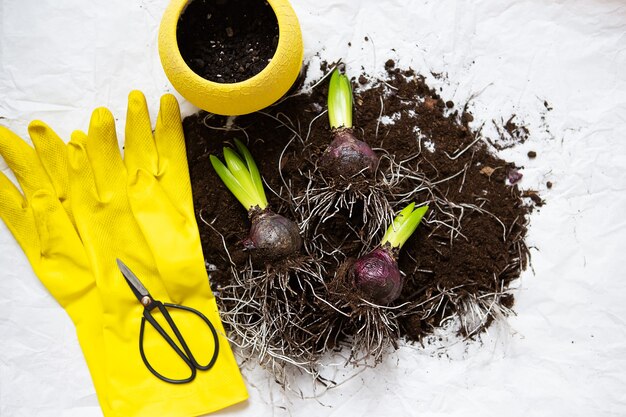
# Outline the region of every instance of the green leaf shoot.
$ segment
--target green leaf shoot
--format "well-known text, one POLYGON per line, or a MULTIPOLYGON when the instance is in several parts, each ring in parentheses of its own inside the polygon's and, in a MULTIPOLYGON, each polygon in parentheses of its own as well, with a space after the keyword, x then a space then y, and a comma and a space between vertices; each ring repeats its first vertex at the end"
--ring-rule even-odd
POLYGON ((254 200, 258 201, 260 199, 255 186, 252 181, 250 174, 245 163, 234 150, 226 146, 223 151, 227 168, 240 184, 254 200))
POLYGON ((329 122, 331 129, 343 127, 348 128, 352 128, 352 112, 353 100, 352 89, 350 81, 346 75, 342 74, 336 68, 330 78, 328 94, 328 112, 329 122))
POLYGON ((427 206, 422 206, 415 209, 415 203, 411 203, 400 212, 394 219, 394 220, 387 230, 381 241, 381 245, 388 243, 394 248, 400 249, 415 231, 429 207, 427 206))
POLYGON ((263 185, 263 181, 257 166, 250 152, 246 146, 239 140, 235 139, 235 144, 240 154, 243 155, 252 181, 257 193, 261 198, 265 207, 268 205, 263 185))
POLYGON ((258 169, 251 155, 242 143, 237 144, 238 150, 245 149, 244 156, 245 161, 232 149, 228 147, 224 147, 224 153, 225 165, 216 157, 212 155, 210 157, 211 164, 220 178, 235 197, 248 211, 257 206, 262 209, 266 208, 268 204, 258 169))

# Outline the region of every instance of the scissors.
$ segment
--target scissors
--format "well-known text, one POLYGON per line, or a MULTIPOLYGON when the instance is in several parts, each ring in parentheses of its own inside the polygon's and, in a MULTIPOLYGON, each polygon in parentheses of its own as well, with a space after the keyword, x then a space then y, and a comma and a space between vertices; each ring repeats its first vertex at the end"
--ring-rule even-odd
POLYGON ((140 330, 139 341, 140 354, 145 365, 151 373, 161 380, 169 383, 180 384, 191 382, 196 376, 197 370, 208 370, 215 364, 219 351, 219 344, 217 332, 214 326, 204 314, 195 309, 181 305, 161 302, 153 298, 137 277, 121 260, 117 259, 117 264, 126 281, 139 301, 144 307, 140 330), (190 369, 191 373, 189 377, 181 379, 174 379, 164 376, 153 368, 146 357, 143 344, 145 326, 146 320, 155 329, 190 369), (208 364, 202 365, 195 359, 181 333, 167 309, 177 309, 187 311, 200 317, 208 326, 211 331, 214 342, 214 352, 208 364), (162 314, 179 343, 180 347, 156 320, 151 314, 156 308, 162 314))

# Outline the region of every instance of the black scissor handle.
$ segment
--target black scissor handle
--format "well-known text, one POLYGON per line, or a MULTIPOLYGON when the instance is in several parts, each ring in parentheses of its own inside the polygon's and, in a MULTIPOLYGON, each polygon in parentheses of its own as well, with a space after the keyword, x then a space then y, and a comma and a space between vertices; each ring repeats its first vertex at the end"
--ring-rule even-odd
POLYGON ((214 341, 214 351, 212 357, 206 365, 200 365, 194 357, 179 331, 168 313, 166 319, 170 325, 171 325, 181 344, 185 350, 188 358, 196 369, 201 370, 207 370, 213 367, 217 359, 219 352, 219 340, 217 331, 209 319, 200 311, 186 306, 176 304, 164 303, 163 305, 168 308, 173 308, 190 312, 198 316, 206 323, 210 330, 214 341))
POLYGON ((214 365, 217 359, 219 351, 219 341, 217 332, 214 326, 206 316, 201 312, 195 309, 189 307, 152 300, 151 304, 145 308, 141 322, 139 343, 140 352, 143 362, 151 373, 161 380, 169 383, 178 384, 188 383, 194 379, 196 375, 196 370, 208 370, 214 365), (148 321, 183 361, 191 371, 191 375, 187 378, 179 379, 168 378, 157 371, 151 366, 145 354, 143 346, 143 341, 146 321, 148 321), (186 311, 194 314, 200 317, 208 326, 211 331, 215 345, 213 354, 208 364, 204 365, 200 365, 195 358, 167 309, 168 308, 173 308, 186 311), (151 311, 155 309, 156 307, 164 317, 183 349, 180 348, 158 322, 152 316, 151 311))

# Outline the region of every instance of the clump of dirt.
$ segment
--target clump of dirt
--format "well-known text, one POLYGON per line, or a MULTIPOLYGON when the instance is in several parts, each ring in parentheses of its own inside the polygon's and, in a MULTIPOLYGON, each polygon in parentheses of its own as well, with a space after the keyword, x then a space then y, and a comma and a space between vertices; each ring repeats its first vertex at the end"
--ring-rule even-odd
POLYGON ((512 114, 507 121, 496 122, 495 120, 492 121, 499 134, 498 142, 490 142, 491 145, 498 150, 507 149, 523 143, 529 138, 530 134, 529 129, 525 126, 516 121, 516 115, 512 114))
MULTIPOLYGON (((473 118, 466 108, 443 98, 411 69, 399 69, 390 61, 385 63, 386 76, 354 91, 355 106, 354 123, 356 135, 380 154, 390 155, 396 164, 403 167, 404 176, 390 196, 390 202, 397 213, 408 198, 419 204, 429 203, 430 209, 417 231, 405 244, 399 256, 399 266, 406 279, 402 293, 385 318, 394 323, 385 337, 420 340, 453 319, 458 322, 458 333, 467 338, 479 333, 493 321, 509 314, 515 301, 508 287, 528 265, 528 252, 524 242, 529 214, 536 199, 525 198, 524 192, 507 178, 519 168, 499 158, 480 134, 469 126, 473 118)), ((266 183, 270 205, 279 213, 297 220, 294 198, 306 195, 309 175, 331 138, 327 117, 323 113, 326 107, 327 83, 321 83, 308 94, 296 94, 263 111, 232 119, 203 112, 187 117, 184 124, 194 201, 206 260, 218 267, 211 277, 222 311, 232 311, 233 300, 220 299, 220 289, 233 284, 232 265, 246 265, 248 257, 241 244, 250 226, 244 210, 226 188, 210 166, 209 154, 221 154, 223 146, 234 139, 247 140, 266 183)), ((359 336, 360 324, 342 319, 342 314, 350 316, 349 303, 334 303, 334 310, 314 297, 324 290, 332 290, 335 277, 341 276, 347 262, 364 253, 362 207, 357 204, 351 211, 341 210, 304 239, 316 242, 322 285, 300 292, 293 300, 301 300, 302 316, 310 313, 313 332, 333 335, 316 339, 316 343, 327 343, 322 348, 329 349, 359 336), (334 328, 319 329, 316 323, 322 322, 334 328)))
POLYGON ((278 43, 279 30, 276 16, 269 4, 261 0, 193 0, 180 16, 177 28, 177 40, 182 57, 193 72, 208 80, 223 83, 233 83, 242 81, 256 75, 266 67, 274 54, 278 43))

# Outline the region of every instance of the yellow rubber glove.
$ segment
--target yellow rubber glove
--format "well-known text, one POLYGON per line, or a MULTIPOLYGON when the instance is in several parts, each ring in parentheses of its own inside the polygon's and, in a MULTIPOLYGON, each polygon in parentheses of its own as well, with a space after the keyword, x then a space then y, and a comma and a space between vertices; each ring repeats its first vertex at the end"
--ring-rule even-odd
POLYGON ((26 255, 36 275, 53 296, 66 311, 75 325, 79 342, 91 374, 101 405, 106 415, 105 386, 103 364, 104 356, 102 330, 102 305, 95 284, 95 279, 82 243, 74 226, 68 198, 69 186, 67 171, 67 151, 65 143, 44 123, 35 120, 29 127, 29 134, 38 152, 6 128, 0 126, 0 153, 17 178, 21 191, 0 171, 0 215, 26 255))
MULTIPOLYGON (((143 94, 134 91, 129 98, 129 116, 127 121, 126 162, 133 175, 129 175, 119 152, 113 117, 108 110, 101 108, 93 112, 88 134, 75 132, 69 145, 70 199, 76 224, 94 272, 103 304, 104 318, 103 330, 108 407, 112 416, 194 416, 214 411, 247 399, 247 392, 236 362, 224 334, 215 301, 209 287, 192 207, 190 188, 178 105, 173 97, 165 96, 162 100, 156 130, 153 137, 143 94), (139 351, 139 331, 143 308, 131 291, 116 265, 116 258, 121 259, 135 272, 154 298, 163 302, 173 302, 201 310, 216 327, 220 336, 220 353, 214 366, 209 371, 199 371, 191 383, 176 385, 163 382, 150 373, 142 361, 139 351)), ((147 325, 144 343, 149 361, 161 374, 180 379, 190 372, 159 335, 147 325)), ((175 320, 192 351, 200 363, 207 363, 213 352, 213 341, 206 325, 184 313, 172 312, 175 320)))

